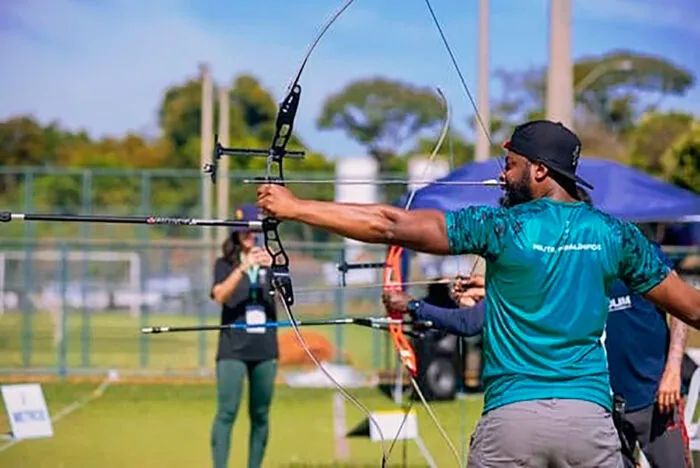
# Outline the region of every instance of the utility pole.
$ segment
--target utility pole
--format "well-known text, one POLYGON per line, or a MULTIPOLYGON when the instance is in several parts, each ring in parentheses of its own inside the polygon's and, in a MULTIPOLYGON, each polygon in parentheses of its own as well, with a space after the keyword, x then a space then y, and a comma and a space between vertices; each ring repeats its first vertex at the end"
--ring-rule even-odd
MULTIPOLYGON (((200 73, 202 84, 201 119, 201 127, 200 131, 201 145, 201 158, 200 169, 211 160, 213 151, 212 133, 213 125, 213 87, 211 74, 209 64, 205 63, 200 63, 200 73)), ((201 191, 202 217, 209 220, 212 216, 212 183, 210 178, 205 176, 201 176, 201 191)), ((211 266, 213 262, 210 246, 212 238, 212 233, 210 227, 201 229, 202 242, 205 247, 205 251, 203 267, 204 271, 204 278, 209 278, 212 274, 212 270, 211 266)))
POLYGON ((485 161, 489 158, 490 152, 490 144, 489 140, 490 128, 489 73, 489 0, 479 0, 479 23, 478 28, 479 32, 478 43, 478 108, 485 130, 477 120, 476 125, 476 138, 475 161, 485 161))
POLYGON ((573 83, 573 65, 571 53, 571 0, 550 0, 549 51, 549 62, 547 80, 546 109, 547 119, 560 122, 569 128, 573 127, 574 88, 573 83))
MULTIPOLYGON (((230 218, 229 207, 229 179, 228 175, 229 167, 229 158, 224 156, 220 161, 217 172, 217 218, 224 219, 230 218)), ((219 111, 218 132, 220 143, 225 147, 229 146, 229 99, 228 88, 221 86, 218 91, 219 111)), ((228 228, 224 226, 219 228, 217 232, 217 242, 220 246, 228 235, 228 228)))

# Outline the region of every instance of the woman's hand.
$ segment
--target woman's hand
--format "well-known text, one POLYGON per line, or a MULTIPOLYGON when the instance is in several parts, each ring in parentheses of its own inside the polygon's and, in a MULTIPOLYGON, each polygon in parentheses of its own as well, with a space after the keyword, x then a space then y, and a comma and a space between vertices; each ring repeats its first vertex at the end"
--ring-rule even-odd
POLYGON ((247 265, 240 265, 246 269, 252 266, 270 266, 272 262, 272 258, 265 249, 256 246, 251 249, 244 259, 244 263, 247 265))

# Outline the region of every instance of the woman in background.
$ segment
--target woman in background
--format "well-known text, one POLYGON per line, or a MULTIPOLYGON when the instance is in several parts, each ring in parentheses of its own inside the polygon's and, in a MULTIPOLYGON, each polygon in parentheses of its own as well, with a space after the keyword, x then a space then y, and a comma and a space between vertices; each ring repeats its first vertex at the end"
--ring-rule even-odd
MULTIPOLYGON (((249 416, 251 421, 248 468, 257 468, 261 466, 268 439, 269 427, 269 413, 277 369, 278 347, 276 328, 258 327, 254 328, 222 330, 219 335, 216 368, 217 410, 211 433, 211 445, 214 468, 220 468, 228 466, 232 427, 237 417, 243 389, 243 382, 247 375, 249 383, 249 416)), ((222 257, 216 259, 211 297, 222 306, 221 324, 242 323, 252 325, 276 321, 276 305, 272 294, 270 257, 265 250, 256 244, 256 234, 244 228, 234 228, 222 246, 222 257)), ((259 219, 259 212, 254 205, 245 205, 235 211, 238 220, 253 221, 259 219)))

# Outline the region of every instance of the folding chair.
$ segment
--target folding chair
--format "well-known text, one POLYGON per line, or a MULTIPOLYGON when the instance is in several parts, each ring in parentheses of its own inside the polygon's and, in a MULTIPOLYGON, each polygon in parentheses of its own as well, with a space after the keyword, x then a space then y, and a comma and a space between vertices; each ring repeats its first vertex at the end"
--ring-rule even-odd
POLYGON ((697 405, 700 392, 700 366, 694 372, 691 379, 688 391, 687 399, 684 411, 684 419, 689 440, 689 448, 691 452, 700 451, 700 424, 694 420, 697 405))

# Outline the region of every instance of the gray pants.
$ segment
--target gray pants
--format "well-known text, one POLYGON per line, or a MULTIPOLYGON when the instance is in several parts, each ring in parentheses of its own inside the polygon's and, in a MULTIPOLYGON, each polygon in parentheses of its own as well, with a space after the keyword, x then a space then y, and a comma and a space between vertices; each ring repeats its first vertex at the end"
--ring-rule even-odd
MULTIPOLYGON (((671 413, 661 413, 655 403, 647 408, 636 411, 626 413, 623 424, 623 431, 632 448, 637 441, 652 468, 681 468, 690 466, 690 457, 686 449, 686 445, 683 439, 683 425, 682 414, 677 406, 671 413)), ((631 467, 635 466, 634 460, 625 459, 625 466, 631 467)))
POLYGON ((469 468, 483 468, 519 467, 546 468, 584 467, 597 468, 623 468, 619 436, 614 426, 611 413, 596 404, 580 400, 548 399, 514 403, 497 408, 483 415, 476 427, 471 439, 468 462, 469 468))

